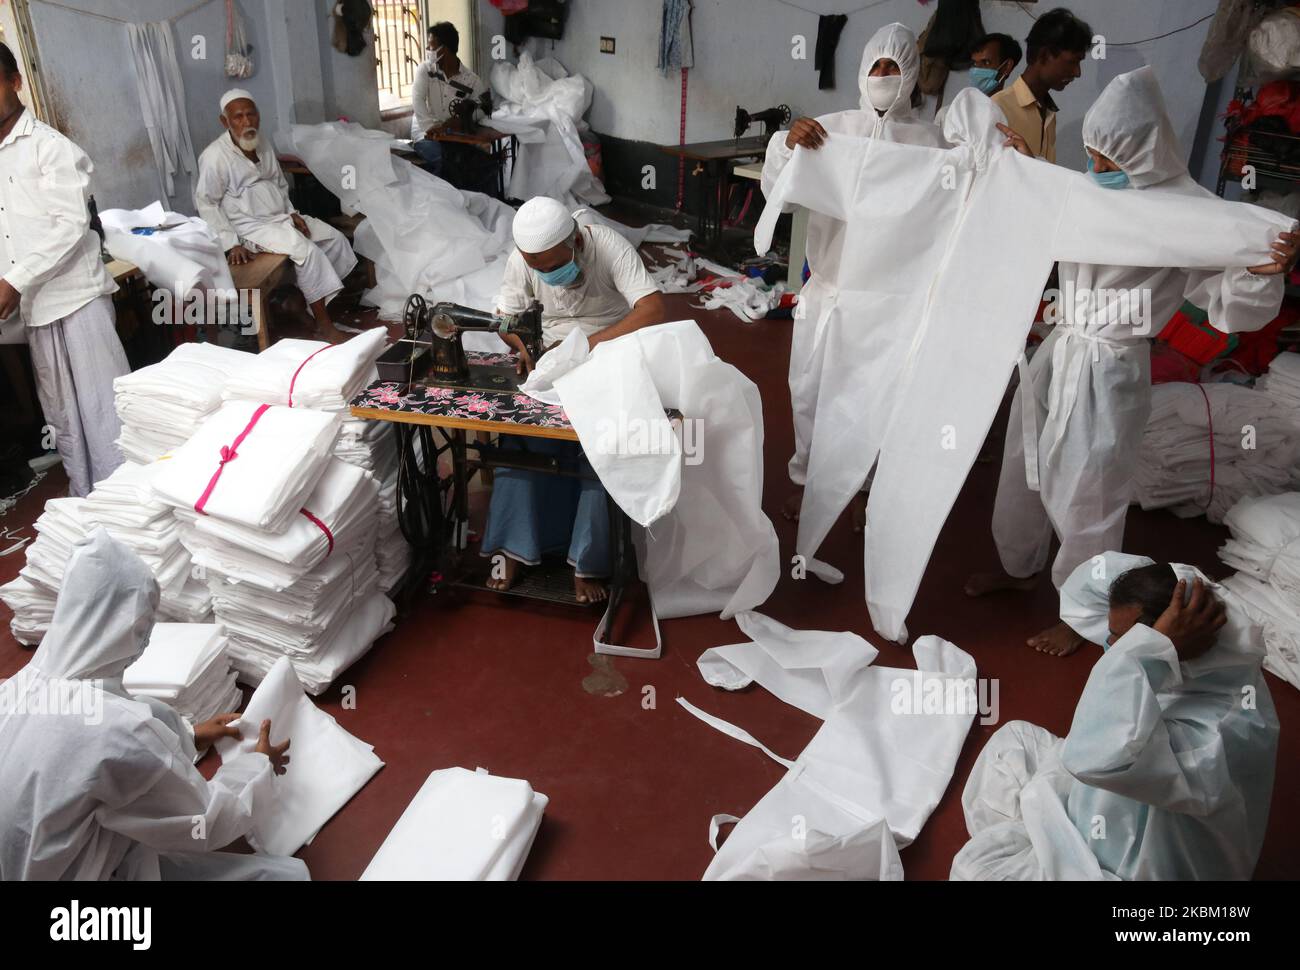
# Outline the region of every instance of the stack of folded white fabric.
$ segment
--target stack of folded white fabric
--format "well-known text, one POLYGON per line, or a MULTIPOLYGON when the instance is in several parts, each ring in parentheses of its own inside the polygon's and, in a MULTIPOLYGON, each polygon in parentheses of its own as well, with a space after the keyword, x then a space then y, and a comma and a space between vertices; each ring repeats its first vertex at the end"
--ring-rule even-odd
POLYGON ((380 591, 375 545, 377 535, 378 485, 368 471, 331 457, 313 490, 285 530, 279 533, 178 509, 184 541, 207 579, 217 618, 227 630, 233 662, 245 681, 256 684, 279 658, 289 656, 306 688, 317 695, 389 629, 394 610, 380 591))
POLYGON ((237 710, 242 699, 227 651, 226 631, 218 624, 159 623, 154 626, 149 643, 142 655, 123 673, 123 685, 130 694, 155 698, 171 706, 192 725, 204 722, 220 714, 237 710))
POLYGON ((208 419, 190 439, 173 453, 153 482, 154 491, 163 502, 179 509, 190 509, 229 522, 277 534, 285 531, 299 514, 328 464, 339 427, 337 416, 314 410, 261 405, 248 401, 230 401, 208 419))
POLYGON ((221 388, 229 377, 256 359, 256 355, 224 348, 210 343, 188 343, 180 346, 162 361, 114 380, 115 407, 123 425, 118 444, 127 459, 139 464, 151 462, 182 444, 195 433, 208 415, 216 411, 222 404, 221 388))
POLYGON ((1242 498, 1281 493, 1300 484, 1300 413, 1259 390, 1227 383, 1197 385, 1174 383, 1153 387, 1152 407, 1135 476, 1136 498, 1145 509, 1168 507, 1177 515, 1187 517, 1205 514, 1212 522, 1221 522, 1226 512, 1242 498))
POLYGON ((0 588, 0 598, 15 612, 10 631, 19 642, 30 645, 38 644, 48 630, 67 563, 75 545, 85 538, 91 528, 86 508, 87 499, 66 497, 49 500, 34 526, 38 536, 26 549, 26 563, 14 581, 0 588))
POLYGON ((396 444, 390 423, 354 418, 347 412, 352 399, 377 378, 375 362, 387 346, 387 330, 380 326, 334 346, 320 341, 284 339, 257 356, 253 363, 228 379, 222 392, 226 399, 289 405, 295 410, 310 409, 339 415, 341 430, 332 450, 335 457, 372 472, 380 484, 376 550, 381 577, 380 589, 386 593, 397 584, 409 564, 409 549, 399 532, 396 514, 396 444))
POLYGON ((1300 353, 1284 353, 1278 355, 1271 363, 1267 373, 1256 383, 1257 388, 1267 394, 1279 404, 1290 408, 1300 415, 1300 353))
POLYGON ((211 598, 206 584, 194 575, 190 553, 181 541, 180 530, 170 507, 158 500, 151 484, 166 466, 164 461, 147 465, 125 463, 106 479, 98 483, 86 500, 84 508, 90 526, 99 525, 134 550, 150 568, 158 582, 160 593, 159 614, 165 618, 190 623, 203 623, 211 617, 211 598))
POLYGON ((1244 499, 1229 511, 1224 520, 1232 535, 1219 551, 1220 560, 1240 571, 1222 583, 1224 587, 1239 598, 1245 611, 1262 627, 1266 652, 1264 667, 1300 688, 1300 493, 1292 492, 1268 497, 1244 499))

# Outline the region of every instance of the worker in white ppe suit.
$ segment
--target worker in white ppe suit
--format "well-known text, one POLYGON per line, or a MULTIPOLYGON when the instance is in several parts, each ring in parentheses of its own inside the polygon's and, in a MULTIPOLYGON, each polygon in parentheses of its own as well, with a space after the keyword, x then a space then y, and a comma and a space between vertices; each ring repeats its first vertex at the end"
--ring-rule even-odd
MULTIPOLYGON (((947 147, 938 126, 921 118, 911 103, 920 68, 916 34, 896 22, 877 31, 866 45, 859 72, 860 107, 816 118, 798 118, 787 132, 774 133, 767 149, 761 184, 765 195, 770 196, 776 181, 798 146, 814 150, 820 147, 830 132, 933 147, 947 147)), ((789 463, 790 478, 800 488, 785 505, 786 518, 799 519, 803 485, 807 482, 814 424, 820 395, 835 392, 835 388, 822 388, 822 359, 825 328, 841 324, 837 311, 839 293, 829 281, 836 278, 844 240, 844 223, 815 211, 809 216, 807 250, 811 277, 799 296, 792 339, 789 379, 794 416, 795 452, 789 463)), ((877 399, 886 401, 888 386, 883 386, 877 399)))
MULTIPOLYGON (((1058 588, 1076 567, 1106 550, 1122 548, 1127 508, 1132 499, 1132 475, 1150 409, 1150 341, 1186 300, 1206 309, 1214 326, 1228 333, 1260 329, 1276 317, 1283 297, 1285 273, 1296 260, 1296 235, 1286 232, 1277 240, 1273 264, 1213 272, 1060 263, 1059 321, 1034 358, 1012 404, 992 525, 1003 572, 972 576, 965 589, 973 596, 1005 588, 1029 589, 1047 562, 1053 532, 1061 542, 1051 575, 1058 588), (1041 495, 1030 488, 1030 476, 1038 477, 1041 495)), ((1084 118, 1083 135, 1092 175, 1105 186, 1192 197, 1211 195, 1189 176, 1153 72, 1145 68, 1113 79, 1084 118)), ((1062 623, 1028 641, 1034 648, 1060 656, 1073 652, 1083 641, 1062 623)))
POLYGON ((203 151, 198 160, 199 171, 193 195, 198 213, 218 235, 230 265, 237 266, 250 261, 258 251, 286 254, 294 263, 298 286, 311 312, 321 339, 337 342, 345 336, 334 327, 326 306, 343 288, 343 281, 358 263, 347 237, 325 222, 297 212, 289 196, 288 185, 272 145, 260 134, 260 114, 250 92, 234 88, 220 98, 221 120, 225 131, 203 151))
POLYGON ((274 809, 273 760, 280 763, 286 744, 270 746, 270 722, 263 723, 256 754, 220 768, 209 783, 194 768, 196 744, 239 733, 224 717, 189 730, 181 718, 160 702, 132 700, 122 687, 122 673, 145 650, 160 594, 154 576, 138 556, 100 528, 74 550, 50 630, 26 667, 0 686, 0 880, 203 879, 307 879, 306 867, 299 859, 215 852, 249 832, 255 812, 274 809))
POLYGON ((1272 791, 1280 725, 1260 666, 1264 651, 1258 631, 1231 597, 1222 602, 1210 591, 1217 588, 1190 566, 1155 564, 1150 559, 1110 552, 1078 567, 1061 589, 1061 617, 1086 640, 1110 644, 1089 677, 1064 740, 1027 722, 1008 722, 992 736, 976 762, 961 798, 971 840, 954 857, 952 879, 1008 879, 1243 880, 1251 877, 1263 844, 1272 791))

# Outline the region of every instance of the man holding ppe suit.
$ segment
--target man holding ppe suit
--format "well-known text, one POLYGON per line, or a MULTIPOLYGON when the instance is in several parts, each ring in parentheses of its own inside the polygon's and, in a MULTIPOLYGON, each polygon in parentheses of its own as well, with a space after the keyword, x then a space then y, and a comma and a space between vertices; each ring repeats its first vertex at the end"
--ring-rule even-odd
MULTIPOLYGON (((1260 329, 1276 317, 1283 298, 1285 273, 1296 264, 1298 236, 1284 232, 1275 243, 1273 263, 1216 271, 1060 264, 1061 319, 1028 366, 1028 385, 1022 383, 1012 403, 992 526, 1003 571, 971 576, 965 587, 970 596, 1006 589, 1028 590, 1047 563, 1053 533, 1061 541, 1051 574, 1058 589, 1076 568, 1107 550, 1121 548, 1137 457, 1150 409, 1150 339, 1187 299, 1206 309, 1214 326, 1229 333, 1260 329), (1037 467, 1040 491, 1030 489, 1027 468, 1037 467)), ((1210 195, 1189 176, 1152 69, 1144 68, 1113 79, 1084 118, 1083 134, 1093 178, 1104 186, 1192 197, 1210 195)), ((1045 653, 1068 656, 1084 641, 1063 622, 1030 639, 1029 645, 1045 653)))

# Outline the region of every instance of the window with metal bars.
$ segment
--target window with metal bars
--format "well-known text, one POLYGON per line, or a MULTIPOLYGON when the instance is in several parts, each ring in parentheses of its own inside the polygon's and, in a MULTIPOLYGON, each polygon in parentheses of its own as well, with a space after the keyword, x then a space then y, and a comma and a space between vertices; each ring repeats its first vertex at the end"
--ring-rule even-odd
POLYGON ((374 13, 373 27, 375 38, 376 69, 381 111, 410 105, 413 75, 425 56, 425 22, 422 3, 417 0, 371 0, 374 13))

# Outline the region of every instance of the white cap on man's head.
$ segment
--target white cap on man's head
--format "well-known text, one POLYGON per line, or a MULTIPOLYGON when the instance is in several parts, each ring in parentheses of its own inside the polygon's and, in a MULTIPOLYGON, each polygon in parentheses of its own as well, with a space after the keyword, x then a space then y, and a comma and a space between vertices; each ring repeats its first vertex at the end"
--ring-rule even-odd
POLYGON ((520 250, 528 254, 542 253, 562 243, 574 232, 576 224, 567 207, 553 198, 538 196, 522 204, 514 219, 512 230, 515 243, 520 250))
POLYGON ((220 98, 220 110, 223 114, 229 104, 236 100, 245 99, 251 101, 255 101, 252 94, 246 90, 237 88, 228 91, 220 98))

